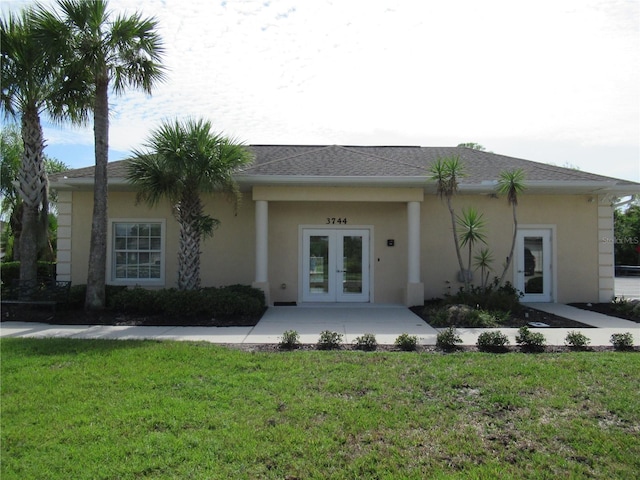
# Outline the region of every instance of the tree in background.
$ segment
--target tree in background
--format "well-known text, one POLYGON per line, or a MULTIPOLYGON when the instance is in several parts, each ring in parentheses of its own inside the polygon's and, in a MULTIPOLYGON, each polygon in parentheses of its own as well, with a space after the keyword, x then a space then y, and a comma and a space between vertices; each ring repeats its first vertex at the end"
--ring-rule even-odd
POLYGON ((178 261, 178 288, 183 291, 200 288, 200 243, 202 238, 211 235, 220 222, 206 213, 200 194, 218 191, 227 192, 236 203, 240 194, 232 174, 252 160, 252 154, 241 143, 212 131, 211 122, 203 120, 190 120, 183 122, 166 122, 153 132, 145 145, 147 152, 136 151, 128 167, 128 179, 138 190, 138 198, 153 206, 166 197, 171 203, 175 217, 180 225, 178 261))
POLYGON ((160 63, 163 52, 162 43, 157 30, 157 22, 152 18, 142 18, 137 12, 129 16, 121 15, 113 18, 106 0, 57 0, 61 14, 40 10, 40 36, 60 59, 62 68, 69 77, 82 82, 88 95, 86 103, 82 106, 93 112, 95 152, 94 199, 85 308, 89 310, 100 310, 105 308, 107 213, 107 172, 109 137, 109 93, 121 94, 128 88, 138 88, 150 94, 154 86, 165 77, 160 63))
POLYGON ((614 210, 614 243, 615 265, 640 265, 640 197, 635 197, 626 209, 618 209, 614 210))
POLYGON ((463 147, 472 149, 480 151, 486 151, 485 147, 477 143, 473 142, 467 142, 465 143, 461 143, 456 146, 459 147, 463 147))

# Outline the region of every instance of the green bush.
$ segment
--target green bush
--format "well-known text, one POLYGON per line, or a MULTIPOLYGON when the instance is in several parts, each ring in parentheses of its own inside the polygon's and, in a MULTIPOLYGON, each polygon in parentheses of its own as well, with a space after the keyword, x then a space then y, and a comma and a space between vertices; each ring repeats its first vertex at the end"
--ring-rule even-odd
POLYGON ((500 331, 485 331, 480 334, 477 341, 477 345, 480 351, 499 353, 508 351, 507 347, 510 343, 508 337, 500 331))
POLYGON ((465 304, 455 304, 428 310, 429 322, 430 326, 438 327, 459 326, 483 328, 499 326, 498 315, 487 311, 475 309, 465 304))
POLYGON ((565 345, 569 346, 570 348, 578 350, 582 350, 586 349, 590 342, 590 340, 587 336, 580 332, 574 331, 570 331, 565 338, 565 345))
POLYGON ((317 346, 318 350, 331 350, 340 348, 343 340, 343 335, 337 332, 334 332, 327 330, 321 332, 317 346))
POLYGON ((228 317, 255 317, 261 315, 265 307, 263 291, 238 285, 234 286, 217 288, 209 287, 196 290, 181 290, 173 289, 150 290, 139 287, 129 288, 116 292, 110 299, 108 304, 110 308, 125 313, 143 313, 152 315, 159 314, 166 315, 170 317, 192 317, 202 315, 209 315, 213 318, 228 317))
POLYGON ((633 349, 634 342, 632 333, 628 332, 620 333, 612 334, 610 338, 610 343, 612 343, 615 349, 621 351, 629 350, 633 349))
POLYGON ((403 333, 397 337, 394 343, 400 350, 405 351, 414 351, 417 347, 418 337, 414 335, 410 335, 406 333, 403 333))
POLYGON ((458 344, 462 343, 462 339, 460 337, 457 333, 455 327, 450 327, 445 330, 438 333, 436 342, 436 346, 446 351, 451 351, 457 348, 458 344))
POLYGON ((477 309, 486 311, 517 312, 521 309, 520 300, 523 294, 516 289, 513 285, 507 282, 500 286, 498 286, 499 279, 496 278, 493 282, 484 288, 479 286, 472 286, 466 291, 463 287, 455 295, 445 295, 445 301, 449 304, 465 304, 477 309))
POLYGON ((377 349, 377 341, 374 334, 370 333, 365 333, 361 336, 359 336, 354 340, 355 348, 359 350, 369 351, 373 351, 377 349))
POLYGON ((630 317, 634 319, 640 319, 640 301, 636 300, 630 300, 623 297, 615 298, 611 301, 611 306, 614 311, 625 316, 630 317))
POLYGON ((539 332, 532 332, 527 326, 519 327, 518 333, 516 337, 516 343, 520 346, 523 351, 532 352, 539 352, 544 351, 546 344, 546 340, 543 334, 539 332))
POLYGON ((289 330, 284 332, 278 345, 280 349, 285 350, 292 350, 297 349, 300 345, 300 340, 299 333, 294 330, 289 330))
MULTIPOLYGON (((13 261, 11 262, 6 262, 0 263, 0 278, 3 284, 8 284, 19 280, 20 276, 20 261, 13 261)), ((56 277, 56 262, 37 261, 37 279, 47 279, 56 277)))

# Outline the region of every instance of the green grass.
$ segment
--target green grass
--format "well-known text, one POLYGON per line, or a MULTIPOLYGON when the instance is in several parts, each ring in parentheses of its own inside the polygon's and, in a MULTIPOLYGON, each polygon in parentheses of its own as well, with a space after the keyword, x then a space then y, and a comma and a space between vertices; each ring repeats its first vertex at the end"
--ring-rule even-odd
POLYGON ((2 339, 1 346, 2 399, 1 408, 1 479, 119 479, 158 478, 227 479, 292 478, 634 478, 640 468, 640 354, 629 352, 540 354, 536 355, 464 353, 446 355, 391 352, 305 351, 274 353, 250 353, 201 343, 54 339, 2 339))

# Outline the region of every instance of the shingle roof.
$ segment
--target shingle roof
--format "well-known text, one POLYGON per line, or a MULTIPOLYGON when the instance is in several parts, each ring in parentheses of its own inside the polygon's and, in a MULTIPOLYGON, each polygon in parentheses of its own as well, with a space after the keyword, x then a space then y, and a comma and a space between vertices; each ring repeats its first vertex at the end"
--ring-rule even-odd
MULTIPOLYGON (((253 145, 249 147, 254 152, 254 162, 235 175, 239 181, 279 179, 316 178, 329 185, 333 179, 375 179, 384 183, 385 179, 414 179, 418 181, 426 180, 431 165, 440 158, 458 156, 464 166, 465 175, 461 180, 461 185, 477 186, 494 182, 503 170, 518 168, 523 169, 527 184, 546 183, 568 186, 575 184, 594 183, 628 189, 633 192, 640 192, 640 184, 585 172, 462 147, 375 146, 305 145, 253 145)), ((94 167, 86 167, 51 176, 52 183, 66 183, 71 179, 93 179, 94 167)), ((111 181, 126 179, 126 160, 108 163, 108 176, 111 181)))

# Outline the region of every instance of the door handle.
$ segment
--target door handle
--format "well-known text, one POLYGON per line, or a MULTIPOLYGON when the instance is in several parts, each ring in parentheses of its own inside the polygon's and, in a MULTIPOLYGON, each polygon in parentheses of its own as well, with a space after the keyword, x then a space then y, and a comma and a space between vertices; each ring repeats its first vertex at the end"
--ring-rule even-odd
POLYGON ((346 270, 336 270, 336 273, 346 273, 346 270))

